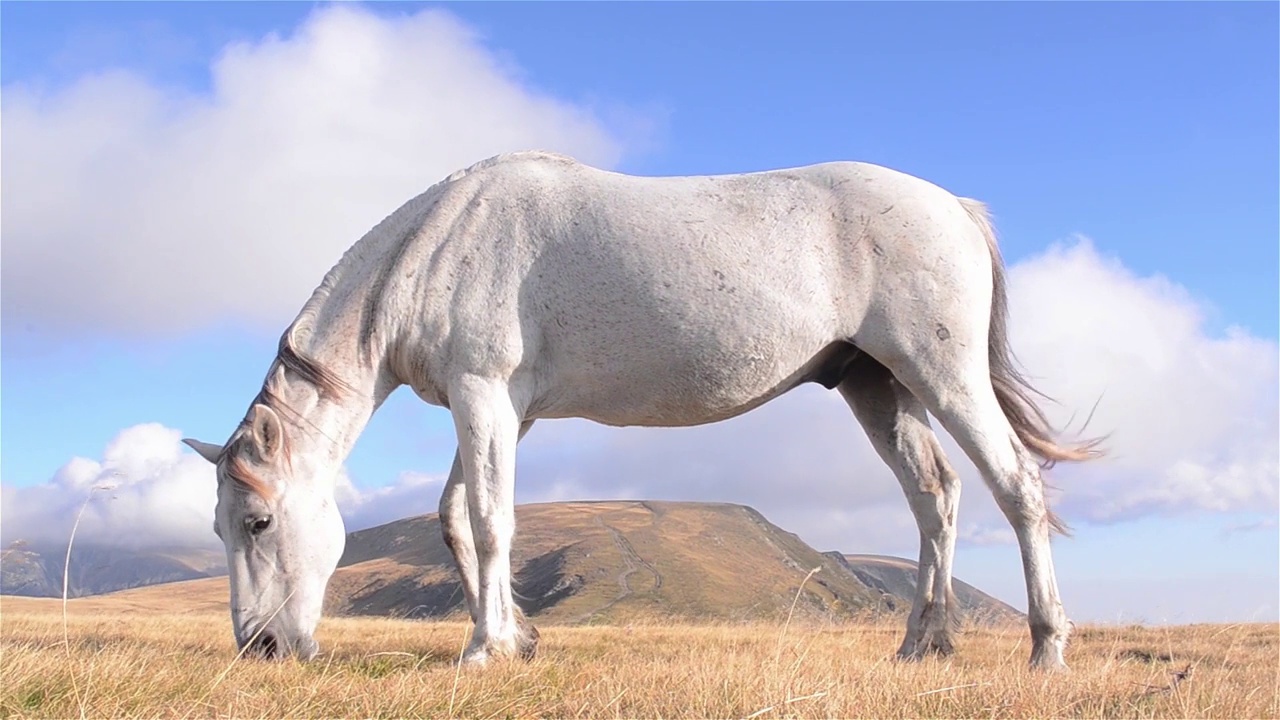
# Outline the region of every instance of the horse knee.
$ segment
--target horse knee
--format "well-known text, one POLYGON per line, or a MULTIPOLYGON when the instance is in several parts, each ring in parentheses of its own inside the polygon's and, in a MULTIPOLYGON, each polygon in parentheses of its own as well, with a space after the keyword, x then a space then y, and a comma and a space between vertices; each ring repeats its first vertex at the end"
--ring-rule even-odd
MULTIPOLYGON (((465 506, 460 508, 457 503, 443 497, 439 509, 439 518, 443 542, 455 555, 459 548, 459 543, 464 537, 463 533, 469 533, 468 521, 465 512, 465 506)), ((449 495, 447 489, 445 495, 449 495)))
POLYGON ((445 515, 441 514, 441 533, 443 541, 447 548, 456 556, 458 549, 458 542, 459 536, 457 531, 449 521, 445 519, 445 515))
POLYGON ((923 463, 916 474, 919 484, 918 491, 910 500, 921 530, 931 534, 954 531, 960 491, 959 477, 939 453, 935 453, 933 457, 934 462, 923 463))
POLYGON ((904 437, 899 442, 899 452, 909 460, 909 468, 915 477, 920 491, 939 495, 949 494, 958 482, 958 477, 950 465, 936 436, 928 426, 918 427, 913 437, 904 437))
POLYGON ((993 484, 993 494, 998 506, 1010 522, 1016 525, 1027 525, 1032 526, 1043 523, 1048 523, 1050 514, 1047 507, 1038 475, 1021 473, 993 484))

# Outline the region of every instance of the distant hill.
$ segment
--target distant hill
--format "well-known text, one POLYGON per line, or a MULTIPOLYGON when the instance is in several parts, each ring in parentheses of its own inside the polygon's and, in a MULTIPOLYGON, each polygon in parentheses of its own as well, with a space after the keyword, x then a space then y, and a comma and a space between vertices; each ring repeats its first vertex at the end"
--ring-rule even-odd
MULTIPOLYGON (((889 556, 845 554, 830 551, 829 556, 842 564, 865 584, 880 591, 885 604, 895 608, 900 604, 908 609, 917 587, 917 574, 918 566, 916 562, 889 556)), ((953 578, 953 590, 962 614, 971 622, 979 624, 1004 622, 1012 618, 1021 618, 1022 614, 1011 606, 958 579, 953 578)))
MULTIPOLYGON (((67 579, 69 597, 94 595, 143 586, 187 580, 225 574, 225 551, 192 548, 135 550, 109 546, 77 543, 73 547, 70 572, 67 579)), ((62 597, 66 546, 32 545, 18 541, 0 551, 0 592, 7 595, 38 597, 62 597)))
MULTIPOLYGON (((621 623, 637 617, 701 622, 785 619, 804 579, 814 567, 820 569, 805 582, 795 609, 796 617, 838 622, 868 615, 901 613, 909 609, 915 588, 915 563, 897 558, 819 552, 745 505, 709 503, 612 501, 533 504, 516 507, 517 530, 512 562, 518 604, 545 623, 621 623)), ((326 613, 440 618, 462 616, 466 608, 451 556, 442 542, 438 517, 431 513, 348 534, 345 552, 328 588, 326 613)), ((81 558, 79 545, 73 555, 73 571, 94 560, 104 563, 96 573, 81 569, 77 589, 123 584, 150 573, 223 573, 171 553, 152 557, 97 555, 81 558), (112 574, 118 564, 131 567, 128 572, 112 574)), ((226 577, 217 577, 158 588, 143 587, 111 595, 136 608, 164 608, 166 595, 214 607, 227 603, 226 577)), ((14 559, 10 551, 5 557, 3 593, 35 595, 42 588, 49 597, 61 595, 61 564, 37 558, 14 559)), ((969 622, 996 623, 1021 619, 1018 611, 958 580, 954 589, 969 622)))
MULTIPOLYGON (((797 615, 839 621, 861 615, 906 612, 915 592, 915 563, 895 558, 820 553, 747 506, 715 503, 612 501, 534 504, 517 507, 517 537, 513 553, 514 587, 526 612, 552 622, 613 623, 639 616, 701 621, 785 619, 804 577, 814 568, 820 568, 805 584, 796 609, 797 615)), ((449 553, 441 539, 438 517, 432 513, 353 533, 330 587, 329 611, 349 614, 442 617, 464 612, 464 602, 449 553)), ((1002 622, 1021 618, 1017 610, 959 581, 954 588, 970 622, 1002 622)))

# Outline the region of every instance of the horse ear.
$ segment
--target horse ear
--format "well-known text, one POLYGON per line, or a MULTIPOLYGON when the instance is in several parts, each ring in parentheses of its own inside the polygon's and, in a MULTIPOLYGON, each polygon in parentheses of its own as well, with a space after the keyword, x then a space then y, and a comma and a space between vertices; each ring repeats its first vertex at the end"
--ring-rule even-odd
POLYGON ((222 446, 206 443, 195 439, 187 438, 182 441, 194 450, 210 463, 216 464, 217 460, 223 449, 222 446))
POLYGON ((281 450, 283 439, 283 427, 278 415, 268 406, 261 404, 255 404, 252 411, 251 432, 260 458, 266 461, 274 460, 281 450))

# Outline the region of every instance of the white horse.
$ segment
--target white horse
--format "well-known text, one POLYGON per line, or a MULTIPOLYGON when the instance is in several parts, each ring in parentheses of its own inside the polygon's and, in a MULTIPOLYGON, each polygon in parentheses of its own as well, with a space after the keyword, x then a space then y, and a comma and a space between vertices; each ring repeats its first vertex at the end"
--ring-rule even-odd
POLYGON ((514 529, 515 445, 537 418, 584 418, 614 426, 691 426, 736 417, 808 381, 839 390, 902 486, 920 529, 919 584, 899 657, 951 652, 956 602, 950 589, 959 483, 930 425, 926 410, 941 422, 977 466, 1018 536, 1027 584, 1033 667, 1060 667, 1070 626, 1060 601, 1050 551, 1050 530, 1063 528, 1045 504, 1040 468, 1059 460, 1085 460, 1097 454, 1091 444, 1066 448, 1054 440, 1029 386, 1013 367, 1006 337, 1006 300, 1002 263, 984 206, 888 168, 845 162, 739 175, 687 177, 634 177, 593 168, 562 156, 530 151, 492 158, 455 174, 400 207, 345 253, 285 332, 260 393, 225 446, 185 441, 217 467, 219 481, 215 528, 228 550, 233 625, 239 647, 261 655, 312 657, 325 588, 344 548, 344 527, 333 498, 336 473, 371 416, 393 389, 407 384, 425 401, 451 410, 459 447, 439 504, 443 535, 455 558, 475 631, 463 662, 477 664, 498 656, 533 656, 539 635, 512 600, 510 553, 514 529))

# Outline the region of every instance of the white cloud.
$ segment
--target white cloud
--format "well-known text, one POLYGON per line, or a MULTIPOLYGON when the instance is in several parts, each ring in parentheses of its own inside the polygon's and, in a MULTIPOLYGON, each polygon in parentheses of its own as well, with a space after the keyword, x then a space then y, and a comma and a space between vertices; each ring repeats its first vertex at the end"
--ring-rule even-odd
POLYGON ((28 487, 1 486, 3 521, 0 525, 5 543, 20 539, 35 543, 66 543, 81 507, 86 508, 75 536, 76 542, 100 543, 130 547, 222 547, 213 532, 213 509, 216 502, 216 483, 213 466, 193 452, 184 452, 180 432, 154 423, 133 426, 124 430, 109 442, 100 459, 72 458, 46 483, 28 487))
POLYGON ((1003 545, 1016 543, 1016 536, 1010 526, 1006 525, 1000 526, 979 524, 970 522, 961 523, 957 530, 958 542, 981 546, 986 545, 1003 545))
POLYGON ((182 331, 228 320, 279 328, 288 322, 344 250, 403 202, 460 168, 499 152, 538 147, 565 152, 599 165, 616 165, 624 148, 620 135, 642 130, 646 122, 609 107, 615 133, 586 108, 532 90, 468 28, 441 10, 384 18, 344 3, 315 11, 294 34, 226 46, 211 66, 211 92, 194 95, 122 70, 88 74, 59 90, 13 82, 4 87, 3 319, 73 330, 89 328, 129 333, 182 331))
POLYGON ((1276 342, 1255 337, 1234 326, 1218 337, 1205 332, 1206 307, 1165 277, 1138 277, 1113 260, 1102 257, 1088 240, 1060 246, 1017 266, 1011 275, 1011 302, 1017 303, 1010 330, 1025 362, 1045 392, 1061 400, 1064 407, 1048 408, 1060 423, 1069 419, 1069 407, 1085 415, 1096 399, 1101 396, 1090 430, 1110 432, 1111 457, 1096 466, 1068 467, 1054 472, 1063 491, 1063 506, 1072 516, 1108 522, 1139 514, 1187 511, 1276 511, 1280 463, 1280 357, 1276 342))
MULTIPOLYGON (((101 459, 72 458, 45 483, 27 487, 0 486, 0 529, 3 545, 19 539, 34 543, 66 543, 81 506, 86 508, 75 536, 77 542, 133 547, 222 548, 222 542, 212 533, 216 495, 216 478, 213 466, 181 442, 182 432, 153 422, 130 427, 117 434, 104 449, 101 459)), ((444 477, 404 472, 391 485, 370 489, 356 488, 343 467, 339 473, 335 496, 348 530, 362 529, 408 516, 434 512, 444 477)))
POLYGON ((336 497, 348 531, 372 527, 408 517, 436 512, 439 498, 446 477, 414 472, 401 472, 393 483, 375 488, 358 488, 352 484, 344 472, 340 477, 336 497))

